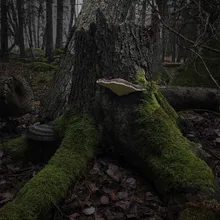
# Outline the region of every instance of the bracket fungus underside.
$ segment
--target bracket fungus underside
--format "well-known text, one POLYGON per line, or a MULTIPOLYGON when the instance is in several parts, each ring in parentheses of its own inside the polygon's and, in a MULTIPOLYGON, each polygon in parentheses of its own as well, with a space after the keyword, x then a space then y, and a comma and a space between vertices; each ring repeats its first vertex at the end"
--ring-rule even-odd
POLYGON ((109 89, 117 95, 120 96, 127 95, 131 93, 137 92, 141 92, 146 90, 143 86, 137 85, 120 78, 108 79, 103 78, 98 80, 97 79, 96 83, 109 89))

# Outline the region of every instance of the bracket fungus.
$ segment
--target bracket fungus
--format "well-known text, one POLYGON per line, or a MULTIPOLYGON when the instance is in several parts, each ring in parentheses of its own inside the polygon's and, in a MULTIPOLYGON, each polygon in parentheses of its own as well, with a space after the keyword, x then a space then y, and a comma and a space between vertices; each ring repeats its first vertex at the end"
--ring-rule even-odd
POLYGON ((35 140, 40 141, 54 141, 55 139, 55 135, 54 126, 49 124, 41 124, 39 125, 34 125, 30 126, 28 130, 25 135, 27 139, 35 140))
POLYGON ((107 88, 108 88, 116 94, 116 95, 121 96, 131 94, 129 93, 140 92, 147 90, 142 86, 135 84, 132 83, 120 78, 111 79, 107 79, 103 78, 98 80, 97 79, 96 83, 107 88))

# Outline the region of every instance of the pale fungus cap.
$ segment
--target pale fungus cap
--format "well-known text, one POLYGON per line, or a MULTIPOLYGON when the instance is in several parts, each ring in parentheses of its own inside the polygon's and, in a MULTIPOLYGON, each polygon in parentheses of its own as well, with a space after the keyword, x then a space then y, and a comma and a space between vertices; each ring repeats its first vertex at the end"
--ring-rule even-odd
POLYGON ((97 81, 96 83, 100 85, 110 89, 112 91, 119 96, 128 95, 130 93, 138 92, 147 90, 142 86, 135 84, 132 83, 120 78, 111 79, 107 79, 103 78, 98 80, 97 81))

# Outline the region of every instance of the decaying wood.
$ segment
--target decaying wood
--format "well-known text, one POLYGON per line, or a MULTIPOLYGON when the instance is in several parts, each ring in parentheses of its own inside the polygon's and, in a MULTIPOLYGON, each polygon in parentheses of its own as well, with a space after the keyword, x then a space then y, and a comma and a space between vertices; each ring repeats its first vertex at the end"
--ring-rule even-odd
POLYGON ((220 92, 218 89, 210 88, 190 87, 165 86, 160 86, 160 90, 162 93, 166 98, 172 107, 176 110, 197 109, 206 109, 215 111, 219 111, 220 103, 220 92))

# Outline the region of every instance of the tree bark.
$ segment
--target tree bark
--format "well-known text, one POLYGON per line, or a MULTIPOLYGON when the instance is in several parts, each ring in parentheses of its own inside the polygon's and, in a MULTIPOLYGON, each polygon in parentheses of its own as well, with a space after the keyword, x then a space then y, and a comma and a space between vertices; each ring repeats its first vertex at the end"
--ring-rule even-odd
POLYGON ((25 53, 24 36, 24 0, 17 0, 16 3, 17 3, 18 17, 19 28, 18 29, 18 40, 19 38, 18 42, 20 51, 20 57, 25 57, 25 53))
POLYGON ((2 0, 1 3, 1 55, 2 59, 7 60, 8 60, 9 56, 8 53, 8 21, 7 17, 8 7, 7 0, 2 0))
POLYGON ((32 2, 30 1, 29 0, 27 4, 28 4, 27 8, 28 12, 28 25, 29 41, 29 47, 32 48, 33 48, 33 37, 32 22, 32 16, 33 18, 32 9, 32 2))
POLYGON ((52 13, 52 5, 53 1, 51 0, 47 0, 46 3, 46 57, 48 57, 48 62, 50 62, 54 59, 52 57, 53 43, 53 30, 52 13))
POLYGON ((64 4, 63 0, 57 0, 57 22, 56 37, 56 48, 60 48, 64 45, 62 44, 63 42, 63 8, 64 4))
MULTIPOLYGON (((61 65, 61 67, 56 73, 53 85, 49 92, 47 97, 44 101, 42 110, 40 114, 43 122, 46 119, 51 120, 62 114, 64 110, 69 102, 70 91, 73 86, 72 82, 76 79, 75 71, 82 71, 82 75, 88 71, 85 64, 81 68, 76 53, 82 54, 84 48, 91 47, 92 54, 84 54, 86 57, 90 56, 90 61, 95 65, 96 59, 94 55, 96 55, 96 45, 97 43, 95 37, 89 41, 93 42, 85 42, 88 40, 82 40, 79 44, 84 44, 82 49, 80 45, 75 45, 76 38, 85 37, 90 34, 93 36, 96 31, 96 27, 93 28, 91 24, 101 18, 101 12, 96 20, 97 10, 101 9, 107 22, 110 23, 117 24, 131 20, 130 19, 132 14, 133 19, 138 26, 140 20, 134 19, 139 17, 141 15, 134 12, 135 3, 127 4, 123 1, 118 0, 109 4, 96 2, 95 0, 91 0, 84 4, 81 13, 77 20, 75 25, 76 27, 75 32, 68 44, 67 49, 67 53, 61 65), (78 31, 82 28, 83 32, 78 31), (125 5, 129 5, 129 7, 125 7, 125 5)), ((147 27, 143 28, 143 33, 136 27, 134 28, 124 25, 121 31, 127 31, 136 38, 137 50, 131 51, 136 57, 131 66, 135 63, 135 65, 140 66, 148 73, 149 73, 148 78, 152 71, 151 61, 152 47, 147 43, 149 36, 145 34, 147 27), (138 43, 143 46, 142 51, 138 43), (140 40, 136 35, 140 34, 140 40)), ((123 67, 117 61, 117 57, 108 64, 110 73, 104 73, 109 75, 114 74, 113 66, 115 66, 115 76, 118 76, 116 72, 122 72, 123 67)), ((130 49, 129 45, 124 42, 122 53, 127 53, 127 56, 123 62, 127 62, 125 60, 129 60, 130 49)), ((89 76, 94 74, 94 66, 85 76, 85 84, 87 80, 87 75, 89 76)), ((129 77, 129 68, 126 66, 124 71, 125 79, 129 77)), ((111 33, 119 34, 119 29, 112 27, 111 33)), ((114 50, 114 46, 110 42, 109 51, 114 50)), ((88 95, 91 98, 94 92, 94 87, 88 95)), ((95 78, 105 76, 100 74, 99 76, 94 77, 93 82, 95 84, 95 78)), ((78 95, 83 90, 79 88, 78 95)), ((77 99, 83 98, 84 97, 79 95, 77 99)), ((104 39, 102 45, 106 44, 104 39)), ((120 51, 119 45, 118 47, 117 51, 120 51)), ((106 63, 110 59, 106 58, 106 63)), ((114 42, 114 37, 111 41, 114 42)), ((123 35, 122 32, 120 38, 123 35)), ((114 78, 114 75, 110 76, 114 78)))
POLYGON ((70 18, 68 32, 68 37, 70 35, 73 25, 73 21, 77 20, 76 19, 75 7, 76 1, 77 0, 70 0, 71 9, 70 10, 70 18))

